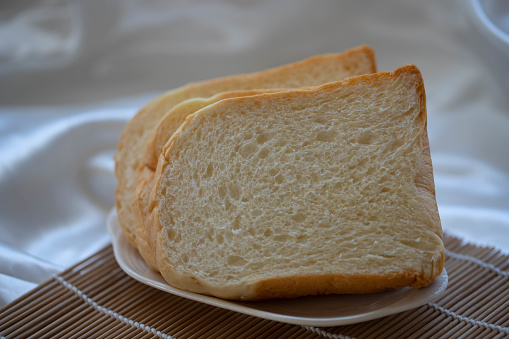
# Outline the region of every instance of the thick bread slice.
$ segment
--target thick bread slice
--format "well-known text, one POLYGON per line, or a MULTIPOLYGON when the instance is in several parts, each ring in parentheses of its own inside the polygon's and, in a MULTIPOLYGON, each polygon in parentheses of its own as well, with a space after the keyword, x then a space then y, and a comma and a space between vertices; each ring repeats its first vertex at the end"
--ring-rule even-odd
POLYGON ((143 156, 148 139, 159 121, 169 110, 177 104, 187 99, 195 97, 208 97, 221 92, 233 90, 268 88, 282 88, 312 86, 341 79, 349 76, 376 72, 374 53, 370 47, 362 46, 347 51, 343 53, 317 56, 295 63, 252 74, 236 75, 202 82, 192 83, 171 91, 152 101, 135 115, 127 124, 120 139, 117 153, 115 157, 116 163, 115 171, 118 181, 116 193, 116 205, 119 223, 124 234, 131 243, 136 247, 134 223, 133 200, 136 188, 136 182, 141 160, 143 156))
POLYGON ((152 244, 149 243, 146 233, 147 225, 150 221, 148 210, 150 193, 152 189, 154 176, 158 158, 165 144, 173 134, 185 121, 188 116, 207 106, 223 99, 254 95, 258 94, 281 91, 283 89, 268 89, 264 90, 251 90, 223 92, 208 98, 195 98, 189 99, 177 105, 172 109, 160 120, 148 142, 138 175, 133 203, 135 238, 137 247, 140 254, 149 267, 155 271, 159 271, 155 258, 155 253, 152 244))
POLYGON ((337 293, 367 293, 408 286, 419 288, 429 284, 442 272, 444 260, 442 233, 435 197, 432 168, 426 129, 425 93, 421 74, 415 66, 408 65, 391 72, 360 76, 306 90, 302 89, 219 101, 191 115, 167 143, 158 163, 151 199, 157 262, 163 276, 171 285, 183 289, 230 299, 261 299, 337 293))

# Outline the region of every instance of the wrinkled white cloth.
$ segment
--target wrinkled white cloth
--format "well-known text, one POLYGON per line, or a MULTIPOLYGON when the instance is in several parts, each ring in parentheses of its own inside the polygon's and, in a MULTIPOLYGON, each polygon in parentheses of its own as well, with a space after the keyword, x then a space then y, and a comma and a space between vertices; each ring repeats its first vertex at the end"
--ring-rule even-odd
MULTIPOLYGON (((362 44, 371 45, 376 51, 379 70, 388 71, 408 63, 416 64, 422 71, 427 92, 429 136, 434 167, 438 203, 444 230, 478 244, 494 246, 509 253, 509 51, 503 43, 490 37, 473 15, 471 1, 437 0, 432 1, 404 0, 378 1, 293 0, 231 1, 226 0, 160 1, 155 0, 105 1, 53 0, 23 3, 8 2, 0 7, 0 188, 0 306, 6 304, 57 273, 90 255, 110 242, 105 228, 106 214, 114 206, 115 181, 112 156, 125 123, 143 105, 160 93, 188 82, 237 73, 262 70, 317 54, 340 51, 362 44)), ((509 11, 493 0, 481 2, 493 9, 501 29, 509 29, 509 11)))

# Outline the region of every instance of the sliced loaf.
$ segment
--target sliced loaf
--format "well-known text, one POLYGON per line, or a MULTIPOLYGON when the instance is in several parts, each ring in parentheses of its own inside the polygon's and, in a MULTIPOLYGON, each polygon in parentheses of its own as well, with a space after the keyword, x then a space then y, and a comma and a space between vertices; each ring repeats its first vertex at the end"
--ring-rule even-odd
POLYGON ((408 286, 419 288, 429 285, 442 271, 444 260, 442 233, 435 197, 433 175, 426 128, 426 112, 424 86, 420 72, 414 65, 408 65, 391 72, 360 76, 318 87, 223 100, 202 109, 189 117, 167 143, 160 157, 150 198, 152 225, 149 235, 154 238, 158 267, 169 284, 182 289, 229 299, 251 300, 337 293, 367 293, 408 286))

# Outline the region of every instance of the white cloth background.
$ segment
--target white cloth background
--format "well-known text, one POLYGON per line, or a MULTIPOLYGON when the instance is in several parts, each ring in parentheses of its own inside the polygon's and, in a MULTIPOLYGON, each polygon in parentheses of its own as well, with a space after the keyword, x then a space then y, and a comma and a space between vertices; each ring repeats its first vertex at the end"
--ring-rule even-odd
MULTIPOLYGON (((0 307, 69 266, 97 251, 110 242, 105 227, 106 215, 113 206, 115 181, 112 157, 125 122, 143 105, 160 93, 188 82, 236 73, 258 71, 321 53, 336 52, 362 44, 369 44, 376 50, 379 70, 388 71, 408 63, 415 63, 422 70, 428 98, 429 133, 439 206, 444 230, 476 243, 495 246, 509 253, 509 85, 509 52, 493 40, 487 39, 475 24, 468 11, 470 1, 438 0, 431 1, 407 0, 376 1, 296 0, 227 1, 97 0, 50 0, 44 1, 2 1, 0 7, 0 307)), ((502 24, 509 24, 507 8, 497 17, 502 24)))

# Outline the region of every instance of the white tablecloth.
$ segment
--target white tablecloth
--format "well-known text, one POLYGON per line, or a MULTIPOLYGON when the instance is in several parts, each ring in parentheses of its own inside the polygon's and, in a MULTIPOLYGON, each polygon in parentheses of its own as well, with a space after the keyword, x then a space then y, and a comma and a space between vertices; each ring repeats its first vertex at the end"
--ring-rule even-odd
MULTIPOLYGON (((24 6, 17 2, 0 4, 0 205, 0 306, 4 305, 67 267, 88 256, 109 243, 105 227, 106 214, 114 205, 115 181, 112 158, 121 132, 126 122, 140 107, 160 93, 188 82, 236 73, 258 71, 321 53, 336 52, 362 44, 370 45, 376 50, 379 69, 385 72, 408 63, 416 64, 423 73, 428 99, 429 135, 436 182, 437 197, 444 230, 478 244, 494 246, 509 253, 509 81, 509 58, 502 46, 487 38, 467 11, 470 1, 439 0, 343 1, 328 0, 182 1, 133 0, 129 1, 54 1, 32 2, 24 6)), ((500 22, 509 23, 507 11, 500 14, 500 22)))

